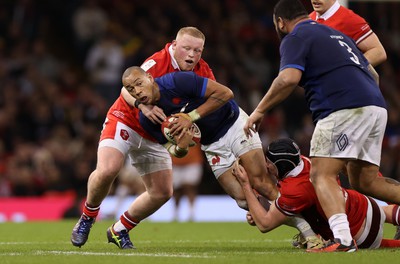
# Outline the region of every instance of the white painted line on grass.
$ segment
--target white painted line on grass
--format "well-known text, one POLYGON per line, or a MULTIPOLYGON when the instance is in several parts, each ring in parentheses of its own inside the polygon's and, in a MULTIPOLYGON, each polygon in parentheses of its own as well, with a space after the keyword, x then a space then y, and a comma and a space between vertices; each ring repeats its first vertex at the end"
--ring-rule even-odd
POLYGON ((184 254, 172 254, 160 253, 156 254, 146 253, 122 253, 100 252, 91 252, 69 251, 37 251, 33 253, 35 254, 33 255, 80 255, 101 256, 119 256, 123 257, 128 256, 134 256, 155 257, 162 257, 183 258, 215 258, 215 256, 202 255, 184 254))

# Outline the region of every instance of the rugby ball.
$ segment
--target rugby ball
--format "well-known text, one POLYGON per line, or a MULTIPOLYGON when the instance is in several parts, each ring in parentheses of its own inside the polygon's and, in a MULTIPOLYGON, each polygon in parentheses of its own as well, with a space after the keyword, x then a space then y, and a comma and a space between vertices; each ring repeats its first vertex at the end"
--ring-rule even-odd
MULTIPOLYGON (((177 117, 170 116, 166 118, 161 125, 161 129, 163 134, 168 141, 174 144, 176 144, 176 142, 173 136, 171 135, 169 126, 171 122, 175 120, 176 118, 177 117)), ((194 123, 192 125, 193 130, 194 128, 194 132, 193 139, 192 137, 193 142, 191 145, 199 144, 201 139, 201 132, 198 126, 194 123)))

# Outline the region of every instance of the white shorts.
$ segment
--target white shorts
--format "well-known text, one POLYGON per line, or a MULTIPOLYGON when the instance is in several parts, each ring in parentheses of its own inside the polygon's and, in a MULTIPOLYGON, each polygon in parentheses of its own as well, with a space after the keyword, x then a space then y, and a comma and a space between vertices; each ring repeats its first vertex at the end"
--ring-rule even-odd
POLYGON ((331 114, 325 118, 318 121, 313 134, 311 141, 310 157, 329 157, 355 159, 366 161, 379 166, 380 162, 382 143, 387 121, 387 110, 383 108, 375 106, 368 106, 359 108, 339 110, 331 114))
POLYGON ((202 175, 203 175, 203 165, 201 164, 188 164, 190 165, 174 166, 173 167, 173 186, 174 188, 178 188, 185 184, 192 185, 197 185, 200 183, 202 175))
POLYGON ((238 157, 254 149, 262 149, 262 144, 258 133, 254 133, 252 137, 247 138, 244 132, 244 127, 247 120, 248 116, 244 111, 240 109, 240 113, 238 118, 236 121, 223 137, 216 142, 209 145, 202 145, 201 147, 205 154, 213 172, 217 179, 221 175, 229 169, 237 158, 238 157))
POLYGON ((102 133, 107 135, 107 137, 102 137, 100 142, 98 148, 107 147, 111 147, 120 151, 124 156, 129 155, 132 164, 137 170, 140 176, 159 171, 164 170, 172 169, 172 161, 169 152, 161 145, 146 139, 141 136, 128 126, 120 122, 113 120, 107 120, 104 124, 102 133))

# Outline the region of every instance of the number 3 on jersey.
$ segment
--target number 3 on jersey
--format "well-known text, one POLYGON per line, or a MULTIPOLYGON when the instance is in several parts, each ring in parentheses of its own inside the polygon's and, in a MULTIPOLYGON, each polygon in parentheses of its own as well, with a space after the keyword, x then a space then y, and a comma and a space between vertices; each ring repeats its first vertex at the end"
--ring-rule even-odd
POLYGON ((360 65, 360 63, 359 59, 355 53, 354 53, 352 49, 346 42, 339 40, 338 39, 339 44, 344 47, 348 49, 347 50, 352 56, 350 58, 352 61, 358 65, 360 65))

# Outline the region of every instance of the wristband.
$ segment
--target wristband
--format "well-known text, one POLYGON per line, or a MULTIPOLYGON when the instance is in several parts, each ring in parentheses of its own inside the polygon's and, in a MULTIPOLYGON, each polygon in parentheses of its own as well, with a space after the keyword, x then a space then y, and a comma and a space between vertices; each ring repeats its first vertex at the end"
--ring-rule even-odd
POLYGON ((192 122, 194 122, 201 118, 200 114, 195 110, 197 109, 192 110, 192 111, 188 113, 188 115, 191 119, 192 122))
POLYGON ((180 148, 177 144, 176 146, 176 150, 177 152, 181 152, 188 151, 188 148, 180 148))
POLYGON ((188 148, 181 148, 177 145, 175 145, 175 150, 174 152, 176 153, 174 153, 176 157, 181 158, 185 156, 188 152, 188 148))
POLYGON ((135 108, 139 109, 139 105, 143 103, 140 102, 140 100, 136 99, 134 104, 135 108))

